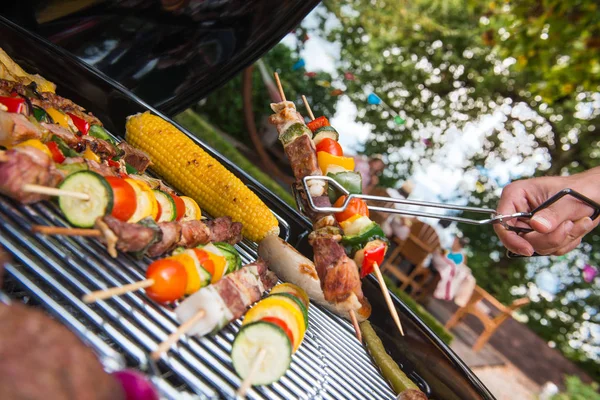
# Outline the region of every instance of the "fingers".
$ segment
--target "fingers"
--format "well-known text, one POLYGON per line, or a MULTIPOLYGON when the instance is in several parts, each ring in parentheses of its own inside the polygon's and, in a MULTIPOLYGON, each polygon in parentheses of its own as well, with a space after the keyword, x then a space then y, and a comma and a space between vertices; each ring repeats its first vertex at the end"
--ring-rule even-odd
POLYGON ((598 221, 594 222, 588 217, 584 217, 575 222, 570 221, 566 221, 559 225, 556 229, 549 233, 545 234, 537 232, 530 233, 524 236, 524 237, 540 255, 561 255, 576 248, 580 243, 583 237, 592 230, 598 223, 598 221))
POLYGON ((494 225, 494 229, 499 238, 506 248, 512 252, 518 254, 525 256, 530 256, 534 253, 534 249, 532 245, 524 238, 520 236, 515 232, 507 230, 503 226, 499 225, 494 225))

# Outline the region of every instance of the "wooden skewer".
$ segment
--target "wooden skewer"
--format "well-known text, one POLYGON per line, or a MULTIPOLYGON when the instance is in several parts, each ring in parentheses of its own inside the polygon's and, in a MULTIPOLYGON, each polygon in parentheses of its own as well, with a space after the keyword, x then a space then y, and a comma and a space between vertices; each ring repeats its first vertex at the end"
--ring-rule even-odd
POLYGON ((47 226, 41 225, 32 225, 32 232, 48 235, 78 236, 82 236, 97 237, 102 236, 101 230, 97 229, 71 228, 67 227, 47 226))
POLYGON ((257 356, 254 361, 248 374, 242 383, 236 394, 241 397, 245 397, 248 390, 251 386, 251 381, 253 377, 256 373, 260 365, 263 361, 266 355, 266 349, 261 348, 257 356))
POLYGON ((185 334, 199 321, 203 318, 206 314, 204 310, 200 310, 191 318, 178 327, 178 329, 169 335, 166 340, 159 344, 156 350, 151 353, 151 358, 154 360, 158 360, 161 356, 166 351, 185 334))
POLYGON ((90 303, 116 296, 151 286, 156 282, 152 279, 146 279, 141 281, 126 285, 92 292, 85 295, 82 299, 85 303, 90 303))
POLYGON ((8 156, 7 156, 5 151, 1 150, 0 151, 0 162, 7 162, 9 160, 8 156))
POLYGON ((401 335, 404 336, 403 328, 402 327, 397 311, 389 294, 389 291, 386 284, 384 280, 380 269, 377 263, 374 263, 373 268, 376 276, 379 282, 382 292, 387 304, 391 314, 398 328, 401 335))
POLYGON ((76 198, 82 200, 90 200, 90 195, 85 193, 78 192, 65 190, 44 186, 33 184, 26 184, 22 186, 22 190, 26 192, 35 193, 53 196, 66 196, 76 198))
POLYGON ((302 99, 306 109, 311 119, 311 120, 315 120, 315 117, 307 100, 305 95, 302 95, 302 99))
POLYGON ((362 335, 357 319, 356 314, 354 310, 349 310, 349 313, 352 324, 355 330, 355 334, 357 339, 362 343, 362 335))
POLYGON ((282 87, 279 76, 277 72, 274 72, 274 78, 275 78, 279 93, 283 101, 287 101, 286 98, 285 94, 282 87))

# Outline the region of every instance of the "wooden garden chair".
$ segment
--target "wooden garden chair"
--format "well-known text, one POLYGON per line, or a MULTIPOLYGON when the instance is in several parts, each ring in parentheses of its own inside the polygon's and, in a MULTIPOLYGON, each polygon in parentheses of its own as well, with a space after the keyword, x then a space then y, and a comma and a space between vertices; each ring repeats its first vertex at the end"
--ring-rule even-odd
POLYGON ((472 347, 474 351, 479 351, 488 341, 492 335, 508 318, 512 316, 512 313, 530 302, 530 298, 521 298, 514 301, 509 306, 505 306, 494 297, 482 288, 477 285, 467 305, 457 310, 448 321, 445 326, 448 330, 456 325, 468 314, 472 314, 482 322, 484 329, 472 347), (490 315, 478 304, 484 300, 499 311, 496 316, 490 315))
POLYGON ((429 254, 433 253, 440 245, 439 238, 433 227, 418 220, 414 219, 410 228, 410 234, 406 240, 402 241, 397 238, 392 239, 396 242, 397 246, 386 260, 381 267, 382 272, 387 272, 402 282, 400 286, 400 290, 407 290, 410 286, 411 290, 410 295, 418 299, 432 273, 430 269, 425 267, 424 263, 429 254), (416 266, 411 273, 407 275, 400 269, 400 261, 406 260, 416 266))

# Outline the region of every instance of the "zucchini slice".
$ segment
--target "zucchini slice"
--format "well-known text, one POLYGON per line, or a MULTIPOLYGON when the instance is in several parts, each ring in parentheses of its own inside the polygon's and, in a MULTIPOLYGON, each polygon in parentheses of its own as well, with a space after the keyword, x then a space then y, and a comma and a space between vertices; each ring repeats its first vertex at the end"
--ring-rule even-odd
POLYGON ((84 193, 90 196, 90 200, 82 200, 67 196, 59 196, 58 199, 59 206, 69 223, 76 227, 85 228, 92 228, 97 218, 110 214, 113 207, 113 193, 110 185, 105 178, 93 171, 79 171, 68 176, 59 186, 60 189, 70 191, 84 193))
POLYGON ((176 220, 176 208, 174 200, 169 194, 163 191, 154 188, 153 192, 161 211, 157 222, 168 222, 176 220))
POLYGON ((243 326, 233 342, 231 356, 234 368, 237 374, 243 379, 247 377, 256 359, 261 351, 265 351, 265 355, 252 377, 251 384, 256 385, 265 385, 273 383, 279 380, 286 372, 290 365, 292 357, 292 346, 288 337, 284 331, 276 325, 265 321, 258 321, 243 326))

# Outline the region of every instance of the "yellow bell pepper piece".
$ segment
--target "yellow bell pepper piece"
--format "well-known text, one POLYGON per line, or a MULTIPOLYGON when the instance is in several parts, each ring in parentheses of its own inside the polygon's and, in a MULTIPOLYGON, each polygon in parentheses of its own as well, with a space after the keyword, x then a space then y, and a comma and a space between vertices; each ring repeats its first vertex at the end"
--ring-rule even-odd
POLYGON ((359 214, 355 214, 355 215, 340 223, 340 227, 345 231, 353 222, 362 217, 363 216, 359 214))
POLYGON ((15 147, 22 147, 27 146, 35 148, 39 150, 40 150, 46 154, 51 158, 52 158, 52 154, 47 146, 39 140, 37 139, 30 139, 16 145, 15 147))
POLYGON ((126 180, 133 188, 136 194, 136 198, 137 204, 135 214, 127 221, 131 223, 135 223, 146 217, 151 216, 155 221, 158 215, 158 204, 156 198, 148 185, 144 182, 128 178, 126 180))
POLYGON ((69 117, 65 114, 58 110, 54 108, 49 108, 45 110, 48 115, 52 118, 55 123, 67 129, 70 129, 69 121, 68 119, 69 117))
POLYGON ((86 147, 86 150, 82 153, 83 158, 88 159, 94 161, 98 163, 101 163, 101 161, 100 157, 96 154, 88 147, 86 147))
POLYGON ((182 216, 182 221, 196 220, 200 220, 202 216, 200 207, 195 200, 189 197, 185 196, 180 196, 180 199, 184 201, 185 207, 185 213, 183 217, 182 216))
POLYGON ((252 322, 260 320, 265 317, 274 317, 283 320, 292 332, 294 338, 293 353, 298 349, 305 335, 306 327, 302 313, 293 302, 293 300, 279 296, 274 296, 263 299, 247 312, 242 325, 245 325, 252 322))
POLYGON ((187 273, 187 283, 185 291, 185 294, 189 295, 194 293, 200 289, 201 285, 200 278, 196 265, 196 263, 191 255, 186 254, 187 250, 186 252, 170 257, 170 259, 180 262, 184 266, 187 273))
POLYGON ((336 165, 341 167, 349 171, 353 171, 355 166, 354 158, 350 157, 336 156, 329 153, 322 151, 318 151, 317 156, 318 164, 324 176, 327 172, 327 170, 330 165, 336 165))

